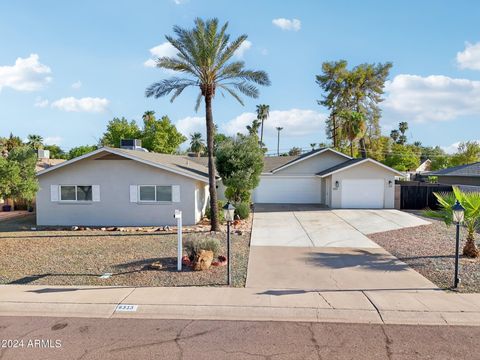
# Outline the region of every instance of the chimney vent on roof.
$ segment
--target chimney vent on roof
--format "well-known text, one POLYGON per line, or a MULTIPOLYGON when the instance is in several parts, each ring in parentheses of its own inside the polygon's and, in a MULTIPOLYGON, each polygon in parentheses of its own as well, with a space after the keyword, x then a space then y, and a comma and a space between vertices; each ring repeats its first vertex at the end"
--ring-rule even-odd
POLYGON ((38 159, 49 159, 50 157, 50 152, 49 150, 39 149, 37 151, 37 155, 38 159))

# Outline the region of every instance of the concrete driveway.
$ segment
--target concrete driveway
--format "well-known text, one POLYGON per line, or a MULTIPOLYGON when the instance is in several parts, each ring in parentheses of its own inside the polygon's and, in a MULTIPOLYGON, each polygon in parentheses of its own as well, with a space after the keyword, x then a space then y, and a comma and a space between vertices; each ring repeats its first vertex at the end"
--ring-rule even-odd
POLYGON ((436 289, 435 285, 400 261, 367 237, 368 234, 429 224, 428 222, 413 215, 396 210, 330 210, 316 206, 256 205, 253 224, 247 283, 247 287, 279 289, 329 290, 377 290, 396 289, 401 290, 436 289))

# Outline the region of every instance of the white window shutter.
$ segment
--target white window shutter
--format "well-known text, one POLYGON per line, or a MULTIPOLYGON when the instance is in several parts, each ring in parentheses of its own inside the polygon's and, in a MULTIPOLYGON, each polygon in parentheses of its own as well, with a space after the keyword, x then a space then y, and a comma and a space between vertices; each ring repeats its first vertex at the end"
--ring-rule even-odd
POLYGON ((180 202, 180 185, 172 185, 172 202, 180 202))
POLYGON ((138 201, 138 186, 136 185, 130 185, 130 202, 135 203, 138 201))
POLYGON ((59 194, 60 186, 58 185, 51 185, 50 188, 51 202, 55 202, 59 201, 59 194))
POLYGON ((92 198, 93 202, 99 202, 100 200, 100 185, 92 185, 92 198))

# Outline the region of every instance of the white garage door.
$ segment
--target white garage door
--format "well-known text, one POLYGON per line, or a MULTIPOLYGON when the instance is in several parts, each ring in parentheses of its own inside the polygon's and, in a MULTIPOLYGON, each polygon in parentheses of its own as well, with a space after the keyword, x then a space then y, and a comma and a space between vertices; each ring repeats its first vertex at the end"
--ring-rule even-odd
POLYGON ((300 204, 317 203, 321 203, 321 183, 319 178, 313 177, 268 177, 262 176, 259 185, 254 192, 254 202, 259 203, 295 203, 300 204))
POLYGON ((347 179, 341 181, 341 208, 384 208, 384 179, 347 179))

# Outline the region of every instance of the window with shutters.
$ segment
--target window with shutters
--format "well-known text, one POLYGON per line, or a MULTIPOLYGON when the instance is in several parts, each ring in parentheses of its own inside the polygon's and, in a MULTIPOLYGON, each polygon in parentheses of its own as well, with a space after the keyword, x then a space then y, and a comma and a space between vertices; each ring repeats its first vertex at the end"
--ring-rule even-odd
POLYGON ((60 185, 60 200, 63 201, 92 201, 93 195, 92 185, 60 185))
POLYGON ((172 202, 172 186, 154 185, 139 185, 139 198, 140 202, 172 202))

